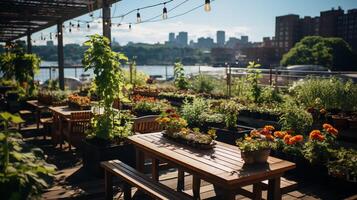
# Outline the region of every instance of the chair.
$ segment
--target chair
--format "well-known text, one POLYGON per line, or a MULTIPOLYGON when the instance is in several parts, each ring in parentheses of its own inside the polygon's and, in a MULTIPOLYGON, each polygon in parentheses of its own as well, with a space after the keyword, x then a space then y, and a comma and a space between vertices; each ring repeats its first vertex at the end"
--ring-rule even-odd
POLYGON ((91 111, 81 111, 79 112, 72 112, 70 118, 66 120, 68 120, 68 124, 67 128, 64 132, 65 138, 69 144, 69 150, 71 150, 71 146, 73 146, 77 148, 80 148, 81 142, 85 139, 86 135, 86 131, 90 128, 90 123, 92 116, 93 115, 91 111))
MULTIPOLYGON (((39 121, 41 122, 39 123, 43 125, 44 133, 43 132, 44 136, 44 140, 46 140, 46 136, 50 134, 52 135, 50 136, 53 136, 52 132, 54 121, 54 117, 52 113, 52 116, 48 117, 41 117, 39 121)), ((54 102, 53 101, 52 106, 62 106, 66 105, 66 102, 54 102)))
POLYGON ((160 116, 156 115, 149 115, 147 116, 139 117, 135 119, 134 120, 133 129, 134 133, 138 133, 142 134, 156 132, 162 131, 162 129, 159 124, 159 123, 154 120, 160 116))

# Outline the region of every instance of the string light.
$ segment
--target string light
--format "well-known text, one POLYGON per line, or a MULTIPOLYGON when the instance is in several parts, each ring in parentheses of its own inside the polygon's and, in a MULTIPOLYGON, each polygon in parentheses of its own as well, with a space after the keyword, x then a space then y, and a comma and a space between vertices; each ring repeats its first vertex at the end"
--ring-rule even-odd
POLYGON ((205 0, 204 10, 207 12, 211 11, 211 9, 210 0, 205 0))
POLYGON ((78 32, 80 29, 80 25, 78 20, 77 27, 78 32))
POLYGON ((166 3, 164 3, 163 13, 162 17, 165 21, 168 17, 167 12, 166 3))
POLYGON ((70 34, 72 30, 71 29, 70 27, 69 30, 70 34))
POLYGON ((132 24, 130 22, 129 26, 129 30, 133 29, 132 28, 132 24))
POLYGON ((137 9, 137 23, 141 23, 141 17, 139 11, 139 9, 137 9))
POLYGON ((90 24, 88 22, 87 24, 87 28, 89 29, 90 28, 90 24))
POLYGON ((41 35, 40 39, 43 40, 44 38, 43 37, 43 33, 41 33, 41 35))
POLYGON ((50 33, 50 40, 52 40, 52 33, 50 33))

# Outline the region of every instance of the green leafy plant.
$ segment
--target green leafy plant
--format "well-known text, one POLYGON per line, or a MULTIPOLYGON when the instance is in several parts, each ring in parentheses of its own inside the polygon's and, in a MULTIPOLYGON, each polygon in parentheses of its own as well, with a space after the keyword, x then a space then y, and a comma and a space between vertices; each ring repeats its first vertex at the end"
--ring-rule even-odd
POLYGON ((48 187, 52 178, 52 174, 55 168, 44 161, 44 156, 41 150, 31 148, 24 143, 20 134, 8 129, 9 123, 20 123, 24 121, 19 116, 4 112, 0 114, 1 125, 5 128, 0 133, 0 191, 3 199, 31 199, 36 197, 44 188, 48 187))
POLYGON ((187 89, 188 87, 188 83, 185 77, 184 70, 184 68, 181 62, 178 62, 174 63, 174 82, 176 87, 182 90, 187 89))
POLYGON ((258 68, 262 65, 258 64, 254 63, 256 62, 249 62, 249 64, 247 67, 248 71, 247 69, 248 76, 247 74, 247 82, 250 84, 251 88, 251 94, 253 98, 254 102, 256 102, 260 101, 260 98, 262 90, 260 86, 259 85, 259 80, 262 76, 261 74, 261 70, 257 69, 258 68))
POLYGON ((331 159, 328 161, 327 166, 329 170, 330 174, 338 175, 341 176, 345 176, 349 175, 355 177, 357 176, 357 151, 353 149, 350 149, 340 148, 338 149, 333 151, 332 155, 333 155, 331 159))
POLYGON ((186 100, 185 100, 183 105, 182 106, 181 114, 183 118, 187 121, 190 127, 200 127, 202 124, 202 120, 201 116, 205 113, 209 113, 210 106, 209 102, 205 100, 202 98, 194 98, 192 102, 192 103, 186 100))
POLYGON ((0 55, 0 70, 3 75, 6 79, 14 79, 24 87, 26 93, 30 95, 34 92, 36 88, 34 82, 34 76, 39 70, 39 66, 41 61, 39 57, 35 54, 26 54, 22 46, 18 42, 12 52, 4 53, 0 55))
POLYGON ((214 90, 215 86, 215 82, 213 78, 214 77, 206 76, 208 75, 199 74, 198 76, 194 77, 191 87, 195 92, 200 93, 210 93, 214 90))
POLYGON ((95 132, 96 132, 95 136, 105 140, 112 138, 111 135, 115 135, 114 128, 114 119, 117 117, 114 115, 119 113, 113 111, 112 104, 115 99, 119 99, 122 101, 128 101, 123 91, 125 87, 124 74, 120 61, 128 61, 128 58, 123 54, 112 51, 109 42, 108 38, 97 34, 89 37, 90 39, 83 44, 88 47, 88 48, 84 55, 82 62, 85 70, 92 69, 95 75, 96 92, 100 99, 99 106, 104 107, 104 113, 96 118, 97 124, 95 132))
POLYGON ((281 127, 282 130, 287 130, 292 131, 295 133, 301 133, 305 134, 309 132, 310 131, 312 127, 313 119, 310 113, 309 113, 291 101, 289 101, 284 103, 283 106, 282 113, 279 118, 279 122, 278 122, 281 127))
POLYGON ((239 111, 240 109, 239 103, 238 105, 235 101, 231 101, 231 100, 220 104, 220 105, 218 108, 218 112, 224 115, 224 120, 226 128, 231 129, 233 129, 237 127, 239 111))

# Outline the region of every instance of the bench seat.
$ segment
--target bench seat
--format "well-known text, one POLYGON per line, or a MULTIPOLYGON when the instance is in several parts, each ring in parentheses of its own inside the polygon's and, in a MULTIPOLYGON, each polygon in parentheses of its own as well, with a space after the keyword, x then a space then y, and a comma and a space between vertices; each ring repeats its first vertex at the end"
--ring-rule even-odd
POLYGON ((124 200, 131 199, 131 186, 137 187, 137 188, 155 199, 172 200, 185 200, 192 199, 192 197, 184 193, 176 191, 160 183, 155 181, 144 174, 129 166, 118 160, 107 161, 101 162, 101 166, 105 169, 106 199, 112 199, 112 175, 117 176, 125 183, 123 188, 124 194, 124 200))

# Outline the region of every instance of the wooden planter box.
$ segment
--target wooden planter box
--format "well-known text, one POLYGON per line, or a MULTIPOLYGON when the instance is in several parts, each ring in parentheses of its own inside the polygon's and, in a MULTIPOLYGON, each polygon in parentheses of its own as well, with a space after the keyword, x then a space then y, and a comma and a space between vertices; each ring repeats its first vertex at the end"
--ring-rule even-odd
POLYGON ((100 177, 104 176, 104 170, 101 168, 100 163, 102 161, 106 161, 116 159, 118 159, 131 166, 135 168, 136 155, 134 146, 132 144, 126 143, 122 145, 118 145, 112 144, 108 141, 103 142, 103 140, 93 139, 85 139, 82 144, 83 152, 83 166, 85 170, 94 175, 100 177))
POLYGON ((249 134, 251 130, 255 129, 254 128, 245 126, 238 125, 237 130, 228 130, 228 129, 212 127, 212 128, 216 130, 216 134, 217 136, 216 140, 222 142, 233 145, 236 145, 236 140, 241 138, 244 137, 245 134, 249 134))
POLYGON ((80 105, 79 105, 76 103, 75 103, 68 101, 68 107, 73 110, 81 110, 79 111, 86 110, 90 110, 91 108, 91 106, 89 105, 84 106, 80 105))

